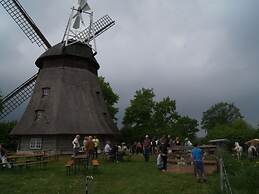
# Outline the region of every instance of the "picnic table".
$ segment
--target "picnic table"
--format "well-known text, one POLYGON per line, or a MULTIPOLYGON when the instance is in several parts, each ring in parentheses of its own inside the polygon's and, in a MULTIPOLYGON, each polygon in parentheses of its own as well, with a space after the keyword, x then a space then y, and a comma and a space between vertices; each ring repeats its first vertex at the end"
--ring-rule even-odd
POLYGON ((43 153, 36 153, 38 154, 33 154, 17 155, 13 155, 7 156, 7 159, 10 164, 14 167, 26 167, 26 168, 33 165, 39 165, 41 167, 44 165, 42 164, 47 164, 48 160, 48 156, 43 153))
POLYGON ((75 165, 75 170, 76 170, 78 169, 79 171, 81 167, 88 168, 89 162, 88 158, 86 154, 80 154, 82 155, 78 155, 73 157, 75 165))

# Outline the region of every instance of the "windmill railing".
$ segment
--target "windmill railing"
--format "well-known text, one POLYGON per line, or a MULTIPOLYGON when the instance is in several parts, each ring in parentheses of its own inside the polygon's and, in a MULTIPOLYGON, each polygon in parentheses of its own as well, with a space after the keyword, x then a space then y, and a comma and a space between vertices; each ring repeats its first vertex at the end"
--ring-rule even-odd
POLYGON ((6 96, 7 97, 4 97, 2 101, 3 107, 2 113, 1 111, 0 114, 0 120, 1 120, 7 116, 8 114, 12 112, 28 99, 31 97, 36 81, 37 75, 39 74, 35 74, 29 79, 6 96))

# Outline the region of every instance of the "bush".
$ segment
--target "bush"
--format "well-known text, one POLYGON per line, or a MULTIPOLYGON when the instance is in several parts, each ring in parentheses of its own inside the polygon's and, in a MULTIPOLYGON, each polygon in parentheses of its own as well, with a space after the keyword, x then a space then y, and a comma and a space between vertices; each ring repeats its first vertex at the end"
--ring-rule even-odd
POLYGON ((226 139, 230 140, 231 145, 233 145, 236 141, 242 144, 243 143, 255 137, 256 133, 256 130, 249 125, 243 120, 241 119, 237 119, 239 120, 235 120, 233 123, 229 124, 221 125, 216 125, 213 130, 209 131, 208 134, 205 139, 207 140, 216 139, 226 138, 226 139))
POLYGON ((3 145, 7 150, 12 151, 16 151, 17 145, 17 143, 15 137, 11 136, 10 135, 11 130, 15 127, 16 123, 16 121, 12 121, 14 122, 0 123, 0 143, 3 144, 3 145))
POLYGON ((228 175, 228 176, 233 193, 238 194, 258 194, 259 192, 259 186, 258 182, 259 178, 259 166, 254 163, 247 160, 243 160, 239 161, 232 158, 231 154, 225 154, 224 157, 225 165, 228 175))

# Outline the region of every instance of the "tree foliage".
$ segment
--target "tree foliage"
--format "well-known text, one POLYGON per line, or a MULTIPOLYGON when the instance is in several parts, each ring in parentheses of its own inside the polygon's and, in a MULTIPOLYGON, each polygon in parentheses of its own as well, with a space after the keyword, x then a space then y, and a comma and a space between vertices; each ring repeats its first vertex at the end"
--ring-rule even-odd
POLYGON ((136 91, 134 98, 130 101, 130 105, 126 109, 125 114, 123 120, 124 127, 122 129, 122 135, 125 141, 129 141, 129 142, 141 140, 145 134, 148 134, 152 137, 160 137, 169 134, 175 136, 188 137, 193 138, 198 129, 197 128, 198 124, 197 120, 190 118, 186 116, 182 117, 176 112, 176 101, 168 97, 164 98, 160 101, 156 102, 154 99, 155 95, 153 89, 142 88, 142 89, 136 91))
POLYGON ((153 111, 153 109, 155 105, 154 99, 153 99, 155 95, 153 91, 153 89, 147 89, 143 88, 141 89, 136 91, 136 94, 134 95, 134 99, 130 101, 130 104, 128 108, 126 108, 125 113, 123 120, 123 123, 127 128, 132 127, 137 127, 135 128, 144 127, 150 127, 153 111))
POLYGON ((243 143, 255 137, 257 132, 253 127, 248 124, 242 119, 237 119, 231 123, 225 124, 217 124, 212 130, 208 131, 208 134, 206 138, 207 140, 216 139, 226 138, 227 139, 232 143, 232 145, 237 141, 241 143, 243 143))
POLYGON ((98 79, 101 89, 104 99, 105 102, 107 106, 107 108, 113 120, 115 121, 117 120, 116 115, 118 111, 118 108, 114 105, 118 103, 119 97, 113 90, 109 83, 105 81, 105 78, 100 76, 98 79))
POLYGON ((189 139, 193 139, 195 136, 196 132, 198 132, 199 131, 198 126, 198 121, 187 116, 180 116, 177 120, 176 126, 175 129, 176 129, 174 133, 175 136, 184 137, 188 137, 189 139))
POLYGON ((240 112, 239 108, 236 107, 233 103, 221 102, 212 106, 205 112, 203 112, 203 115, 201 124, 204 129, 208 130, 208 131, 212 129, 217 125, 231 124, 231 123, 237 119, 239 119, 243 118, 243 117, 240 112))
POLYGON ((16 150, 17 145, 15 137, 9 135, 11 131, 15 126, 16 125, 16 121, 14 121, 12 122, 0 123, 0 144, 3 144, 6 149, 16 151, 15 148, 16 150))
POLYGON ((158 102, 155 103, 154 109, 153 120, 155 129, 156 128, 172 128, 175 124, 178 117, 179 117, 176 111, 176 104, 175 100, 170 99, 170 97, 165 97, 167 98, 163 98, 162 101, 158 102))

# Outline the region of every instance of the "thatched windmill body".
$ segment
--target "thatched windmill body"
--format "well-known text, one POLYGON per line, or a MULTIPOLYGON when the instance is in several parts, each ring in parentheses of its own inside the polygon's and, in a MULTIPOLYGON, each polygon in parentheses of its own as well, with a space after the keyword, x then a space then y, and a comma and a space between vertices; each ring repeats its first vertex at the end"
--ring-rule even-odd
POLYGON ((3 99, 4 110, 0 115, 0 120, 13 111, 22 103, 31 96, 30 101, 21 119, 10 134, 17 136, 19 140, 18 150, 50 150, 62 152, 67 152, 71 151, 71 141, 75 134, 88 135, 96 135, 103 139, 111 139, 118 134, 118 130, 107 110, 97 78, 99 65, 94 56, 96 53, 95 38, 113 25, 114 21, 107 15, 93 23, 93 13, 88 5, 86 0, 80 0, 77 10, 73 7, 62 42, 52 47, 17 0, 1 0, 0 3, 12 17, 30 40, 45 48, 46 52, 41 55, 36 61, 39 72, 3 99), (89 16, 89 25, 86 29, 81 25, 84 21, 84 14, 89 16), (93 47, 90 43, 90 40, 94 42, 93 47))

